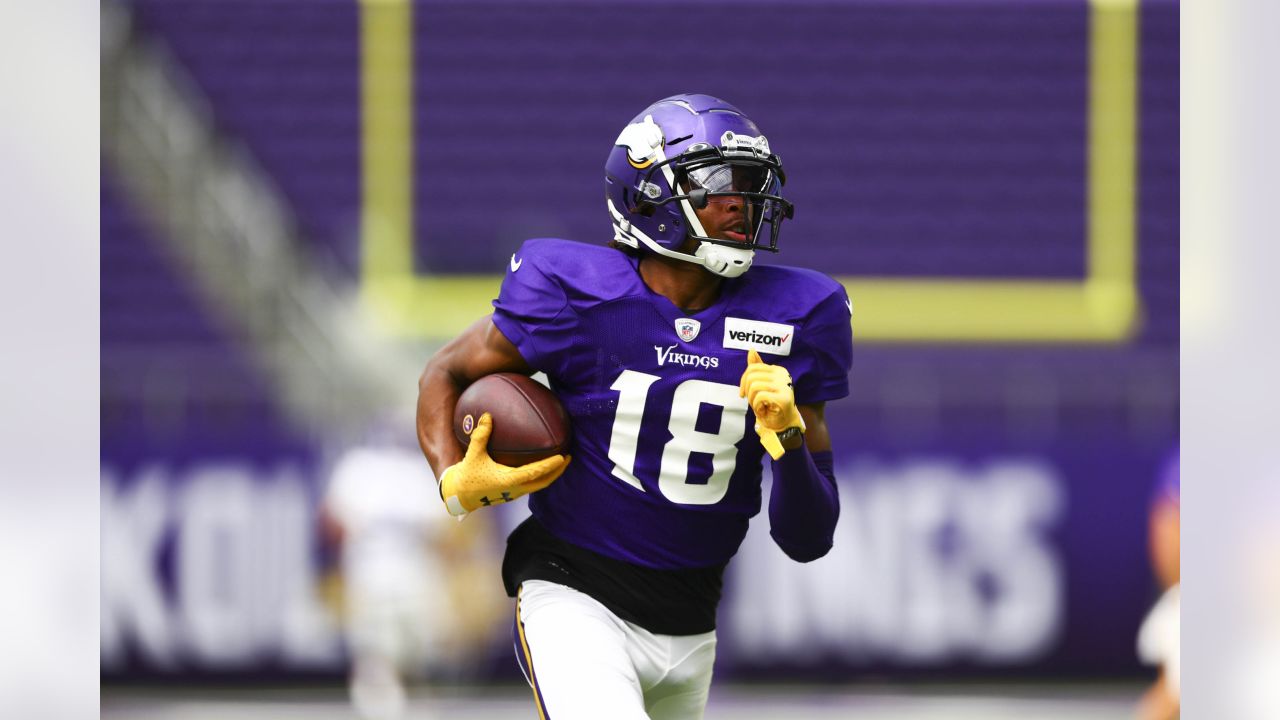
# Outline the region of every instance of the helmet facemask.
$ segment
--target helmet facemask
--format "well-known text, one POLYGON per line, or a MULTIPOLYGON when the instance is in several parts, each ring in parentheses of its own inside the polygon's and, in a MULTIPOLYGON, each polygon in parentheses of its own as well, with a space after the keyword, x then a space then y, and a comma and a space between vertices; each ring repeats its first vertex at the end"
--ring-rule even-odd
MULTIPOLYGON (((727 277, 736 277, 749 269, 756 249, 777 253, 777 240, 782 220, 794 216, 793 206, 778 194, 785 177, 778 159, 767 152, 767 143, 762 137, 757 140, 765 149, 763 153, 750 146, 746 151, 700 144, 671 159, 655 165, 646 175, 640 187, 656 187, 655 178, 666 178, 677 194, 656 198, 644 193, 636 194, 640 204, 656 208, 673 202, 678 203, 688 227, 687 236, 699 243, 693 254, 666 252, 662 254, 701 264, 713 273, 727 277), (733 229, 743 235, 742 240, 713 237, 696 212, 713 204, 734 204, 740 208, 741 220, 733 229)), ((758 139, 738 136, 750 142, 758 139)))

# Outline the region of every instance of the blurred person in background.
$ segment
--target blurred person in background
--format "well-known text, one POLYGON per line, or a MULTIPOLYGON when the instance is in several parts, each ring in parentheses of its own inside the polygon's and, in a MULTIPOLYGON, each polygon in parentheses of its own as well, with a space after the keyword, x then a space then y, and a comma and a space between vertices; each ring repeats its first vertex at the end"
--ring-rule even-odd
POLYGON ((1143 720, 1166 720, 1178 717, 1180 710, 1180 482, 1179 457, 1176 451, 1160 478, 1149 516, 1149 543, 1153 570, 1162 594, 1141 625, 1138 637, 1138 653, 1143 662, 1160 668, 1157 679, 1144 695, 1139 706, 1139 717, 1143 720))
POLYGON ((609 248, 554 239, 529 240, 513 255, 492 315, 480 320, 431 358, 420 380, 419 441, 441 481, 440 494, 450 512, 461 517, 491 502, 529 495, 532 516, 511 533, 503 566, 504 587, 516 601, 514 626, 517 660, 530 683, 541 717, 593 720, 691 720, 704 714, 715 657, 715 625, 724 572, 761 507, 763 455, 771 455, 774 479, 768 510, 773 541, 792 559, 806 563, 828 553, 840 511, 824 403, 846 396, 852 347, 849 301, 842 286, 820 272, 780 266, 751 267, 755 250, 776 251, 779 227, 793 209, 780 195, 785 176, 762 131, 736 107, 707 95, 679 95, 652 104, 623 128, 606 161, 606 204, 615 234, 609 248), (451 428, 454 408, 465 386, 490 373, 544 371, 572 419, 574 459, 556 456, 516 468, 495 464, 485 450, 494 419, 483 414, 464 453, 451 428))
POLYGON ((489 631, 505 614, 500 595, 472 591, 476 572, 494 572, 497 563, 484 561, 496 550, 488 526, 482 521, 461 529, 453 528, 448 516, 438 511, 432 476, 424 477, 420 452, 393 442, 377 441, 356 446, 344 453, 336 463, 320 510, 321 529, 330 547, 339 551, 341 588, 334 589, 352 663, 349 676, 350 698, 359 715, 367 720, 390 720, 404 716, 407 683, 445 673, 465 673, 467 661, 482 653, 489 631))

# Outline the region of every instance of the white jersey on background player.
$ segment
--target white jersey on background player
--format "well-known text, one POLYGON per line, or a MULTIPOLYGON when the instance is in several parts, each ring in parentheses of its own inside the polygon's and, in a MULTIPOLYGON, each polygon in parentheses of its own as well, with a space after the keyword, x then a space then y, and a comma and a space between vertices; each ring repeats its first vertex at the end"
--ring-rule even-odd
POLYGON ((417 451, 391 447, 357 447, 344 454, 335 466, 324 504, 326 514, 340 528, 346 635, 352 659, 351 690, 353 702, 363 717, 379 720, 401 716, 405 700, 404 677, 420 672, 430 663, 433 649, 442 643, 445 633, 441 624, 448 619, 445 570, 432 544, 449 518, 435 511, 435 489, 417 451))

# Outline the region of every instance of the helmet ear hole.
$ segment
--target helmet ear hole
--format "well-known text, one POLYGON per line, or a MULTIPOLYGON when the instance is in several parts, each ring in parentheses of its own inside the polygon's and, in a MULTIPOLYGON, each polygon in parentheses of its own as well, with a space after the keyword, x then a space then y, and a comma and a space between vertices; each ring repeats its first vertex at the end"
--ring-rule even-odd
POLYGON ((625 193, 624 196, 626 198, 629 211, 644 217, 651 217, 653 216, 657 206, 641 193, 625 193))

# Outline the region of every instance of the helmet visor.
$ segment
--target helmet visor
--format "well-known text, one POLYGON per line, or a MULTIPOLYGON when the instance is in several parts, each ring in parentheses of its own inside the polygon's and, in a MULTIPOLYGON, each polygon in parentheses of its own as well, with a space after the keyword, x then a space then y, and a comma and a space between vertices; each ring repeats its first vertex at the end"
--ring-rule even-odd
POLYGON ((777 239, 782 220, 793 216, 793 205, 781 197, 780 190, 785 180, 779 160, 774 156, 727 157, 722 148, 703 147, 651 166, 637 189, 651 187, 656 193, 644 191, 636 194, 656 207, 675 201, 685 203, 684 212, 692 228, 703 227, 703 231, 690 233, 701 241, 740 247, 745 243, 753 248, 777 253, 777 239), (660 188, 652 179, 665 171, 672 180, 671 188, 676 193, 662 199, 660 188), (704 208, 721 206, 711 221, 712 228, 708 228, 706 219, 700 217, 704 208))
POLYGON ((687 175, 695 187, 704 189, 711 193, 730 192, 751 192, 755 193, 766 192, 773 180, 773 174, 767 167, 759 165, 716 164, 690 169, 687 175))

